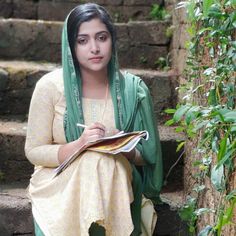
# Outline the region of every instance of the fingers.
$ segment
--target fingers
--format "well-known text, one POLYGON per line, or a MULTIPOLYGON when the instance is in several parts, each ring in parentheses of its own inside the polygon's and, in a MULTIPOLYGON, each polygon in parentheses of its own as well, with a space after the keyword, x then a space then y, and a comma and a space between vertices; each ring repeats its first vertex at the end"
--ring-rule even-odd
POLYGON ((113 133, 116 134, 120 132, 120 130, 118 129, 114 129, 113 133))
POLYGON ((95 141, 105 136, 105 130, 106 130, 105 126, 100 123, 97 122, 85 128, 83 134, 82 133, 81 137, 84 141, 86 143, 90 142, 95 141))
POLYGON ((96 122, 91 125, 86 128, 90 130, 95 129, 99 129, 103 131, 104 132, 105 132, 106 128, 104 125, 98 122, 96 122))
POLYGON ((121 131, 115 128, 112 129, 110 129, 106 130, 106 131, 105 135, 108 136, 114 135, 120 132, 121 131))
POLYGON ((97 128, 94 129, 86 130, 83 132, 89 136, 95 136, 99 138, 104 137, 105 133, 105 131, 97 128))

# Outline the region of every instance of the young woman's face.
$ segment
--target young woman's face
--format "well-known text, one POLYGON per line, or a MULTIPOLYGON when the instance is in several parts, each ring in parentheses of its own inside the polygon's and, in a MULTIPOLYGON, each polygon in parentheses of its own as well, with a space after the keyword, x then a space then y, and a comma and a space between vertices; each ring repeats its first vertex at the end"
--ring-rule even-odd
POLYGON ((80 70, 96 71, 96 72, 100 71, 107 70, 107 65, 110 60, 112 52, 112 41, 111 36, 105 24, 100 21, 101 20, 96 18, 86 22, 82 23, 79 28, 75 46, 75 50, 76 56, 80 66, 80 70))

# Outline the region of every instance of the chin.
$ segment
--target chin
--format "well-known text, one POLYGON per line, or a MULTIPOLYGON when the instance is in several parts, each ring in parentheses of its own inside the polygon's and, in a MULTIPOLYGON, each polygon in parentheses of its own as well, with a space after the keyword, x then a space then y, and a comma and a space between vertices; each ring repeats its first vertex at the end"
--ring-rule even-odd
POLYGON ((86 63, 80 64, 80 69, 83 70, 87 71, 88 72, 107 72, 107 68, 109 61, 102 61, 104 62, 96 63, 90 63, 84 64, 86 63))
POLYGON ((88 68, 88 70, 96 72, 100 72, 108 70, 107 69, 107 63, 106 65, 96 64, 98 65, 94 65, 88 68))

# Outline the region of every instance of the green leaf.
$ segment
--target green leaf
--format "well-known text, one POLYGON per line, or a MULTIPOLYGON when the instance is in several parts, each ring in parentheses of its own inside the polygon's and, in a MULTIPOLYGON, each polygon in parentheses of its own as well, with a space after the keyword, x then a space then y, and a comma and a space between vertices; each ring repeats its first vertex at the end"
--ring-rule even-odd
POLYGON ((216 135, 212 140, 211 146, 212 150, 214 153, 218 153, 219 148, 218 143, 218 138, 216 135))
POLYGON ((191 221, 192 218, 196 217, 195 213, 194 213, 196 205, 196 199, 192 197, 190 197, 185 204, 179 211, 179 214, 182 220, 187 221, 191 221))
POLYGON ((170 126, 174 124, 176 122, 172 119, 171 119, 165 122, 166 127, 167 126, 170 126))
POLYGON ((209 105, 217 105, 218 104, 216 92, 216 91, 215 87, 214 89, 211 89, 209 94, 208 97, 208 101, 209 105))
POLYGON ((217 111, 217 112, 221 114, 223 116, 232 111, 227 108, 222 108, 217 111))
POLYGON ((165 113, 170 114, 174 114, 176 111, 176 109, 167 109, 166 108, 165 113))
POLYGON ((181 141, 183 142, 179 143, 176 149, 176 152, 180 151, 185 144, 185 141, 181 141))
POLYGON ((225 122, 224 117, 224 115, 227 111, 223 109, 219 109, 221 110, 214 111, 211 115, 211 117, 216 119, 217 120, 221 121, 223 124, 225 122))
POLYGON ((231 6, 236 7, 236 0, 229 0, 228 3, 229 6, 233 5, 231 6))
POLYGON ((231 132, 236 132, 236 122, 231 128, 231 132))
POLYGON ((215 72, 215 68, 210 67, 206 69, 203 73, 203 74, 208 76, 213 74, 215 72))
POLYGON ((219 5, 213 4, 208 10, 208 15, 211 19, 212 18, 220 19, 223 15, 220 8, 222 7, 219 5))
POLYGON ((193 209, 191 207, 187 206, 183 207, 179 212, 179 214, 182 220, 187 221, 190 219, 191 219, 193 213, 193 209))
POLYGON ((236 111, 231 111, 227 113, 224 115, 224 120, 227 122, 235 122, 236 124, 236 111))
POLYGON ((188 125, 198 116, 200 107, 198 106, 194 106, 190 108, 186 113, 185 120, 187 125, 188 125))
POLYGON ((202 214, 211 212, 213 211, 209 208, 200 208, 194 211, 194 213, 198 216, 202 215, 202 214))
POLYGON ((227 201, 229 201, 233 199, 236 199, 236 189, 232 190, 228 195, 225 196, 227 197, 225 197, 227 201))
POLYGON ((219 162, 218 161, 217 168, 219 168, 219 166, 223 165, 228 161, 232 159, 230 158, 234 156, 233 155, 236 151, 235 149, 230 149, 232 150, 229 150, 219 162))
POLYGON ((203 13, 204 17, 208 17, 207 16, 209 12, 209 10, 212 5, 214 1, 215 0, 203 0, 203 13))
POLYGON ((194 128, 195 132, 196 131, 202 128, 209 123, 208 119, 207 121, 202 120, 204 121, 200 120, 202 121, 198 123, 197 124, 194 128))
POLYGON ((236 41, 231 41, 231 43, 232 47, 236 49, 236 41))
POLYGON ((198 31, 198 34, 201 35, 205 32, 208 31, 212 31, 212 27, 206 27, 208 28, 203 28, 198 31))
POLYGON ((199 232, 198 236, 208 236, 208 235, 212 230, 213 229, 212 226, 208 225, 206 227, 199 232))
POLYGON ((180 133, 178 132, 183 132, 185 129, 186 128, 180 126, 176 128, 175 127, 175 132, 180 133))
POLYGON ((236 199, 235 199, 231 202, 230 207, 227 208, 226 211, 223 216, 222 225, 223 226, 229 223, 231 223, 231 222, 233 215, 234 208, 236 201, 236 199))
POLYGON ((228 134, 229 136, 228 132, 225 137, 221 140, 219 150, 217 157, 218 162, 224 157, 226 150, 227 146, 228 134))
POLYGON ((175 122, 179 122, 185 113, 189 110, 190 106, 188 105, 181 105, 183 106, 179 106, 181 107, 177 109, 173 117, 173 119, 175 122))
POLYGON ((190 221, 197 216, 194 213, 195 207, 195 203, 188 202, 188 203, 183 206, 179 211, 179 215, 182 220, 185 221, 189 222, 190 221))
MULTIPOLYGON (((223 213, 221 210, 219 214, 217 221, 218 219, 218 221, 215 227, 214 227, 217 232, 221 232, 223 219, 223 213)), ((217 234, 217 236, 219 235, 220 236, 220 234, 217 234)))
POLYGON ((224 166, 222 165, 217 168, 217 166, 214 166, 211 171, 211 181, 213 185, 217 191, 222 192, 224 189, 224 166))

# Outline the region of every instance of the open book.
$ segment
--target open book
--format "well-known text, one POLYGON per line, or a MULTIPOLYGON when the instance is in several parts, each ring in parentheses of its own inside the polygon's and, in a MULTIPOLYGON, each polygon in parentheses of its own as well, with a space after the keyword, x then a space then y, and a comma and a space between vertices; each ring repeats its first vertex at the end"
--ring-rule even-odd
POLYGON ((99 152, 112 154, 114 155, 123 152, 130 152, 137 144, 142 138, 146 140, 148 140, 149 136, 147 131, 133 131, 135 132, 123 133, 125 132, 120 132, 112 136, 104 137, 95 141, 91 142, 89 142, 80 149, 75 152, 67 159, 60 165, 55 169, 56 176, 58 175, 68 167, 81 153, 87 150, 99 152))

